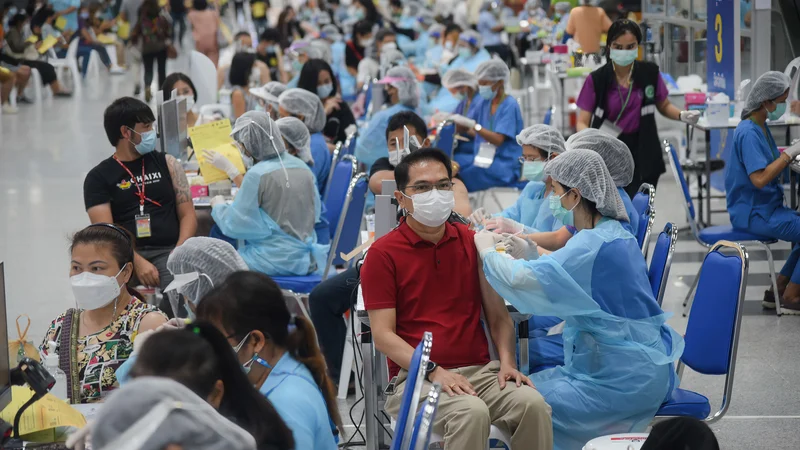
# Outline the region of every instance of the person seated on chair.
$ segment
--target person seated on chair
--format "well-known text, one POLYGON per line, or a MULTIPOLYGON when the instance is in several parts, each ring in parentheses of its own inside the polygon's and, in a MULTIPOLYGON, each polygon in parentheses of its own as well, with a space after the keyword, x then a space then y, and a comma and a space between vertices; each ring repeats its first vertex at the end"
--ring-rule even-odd
POLYGON ((486 282, 473 241, 474 233, 462 224, 448 222, 454 203, 451 163, 448 157, 438 149, 422 149, 409 154, 395 168, 397 190, 394 197, 407 214, 398 227, 372 244, 361 270, 363 295, 376 348, 389 358, 390 376, 396 377, 393 392, 386 401, 385 410, 394 417, 398 414, 407 378, 412 355, 424 332, 433 332, 434 342, 430 363, 426 368, 423 392, 427 392, 433 382, 441 384, 444 392, 440 398, 433 431, 443 436, 446 448, 482 450, 486 447, 492 423, 511 435, 511 448, 553 449, 550 409, 528 378, 517 370, 513 322, 502 300, 486 282), (482 313, 500 357, 499 361, 490 359, 488 340, 481 321, 482 313))
MULTIPOLYGON (((370 170, 369 187, 373 194, 377 195, 381 194, 383 180, 395 180, 395 168, 406 155, 419 149, 430 147, 430 140, 428 136, 428 131, 422 118, 412 111, 402 111, 392 116, 389 120, 386 130, 386 139, 388 143, 389 156, 380 158, 375 163, 370 170), (407 143, 404 139, 405 129, 407 129, 411 142, 407 143)), ((458 165, 453 163, 453 190, 455 198, 454 211, 466 217, 472 213, 467 191, 463 183, 455 177, 458 171, 458 165)))
POLYGON ((319 96, 324 106, 326 117, 326 122, 323 133, 327 140, 333 143, 346 141, 347 136, 346 129, 357 122, 348 104, 344 102, 339 94, 339 84, 330 65, 321 59, 312 59, 303 65, 297 87, 304 89, 319 96))
POLYGON ((251 111, 246 113, 236 121, 231 134, 240 150, 247 171, 243 176, 232 163, 221 155, 205 150, 210 162, 229 176, 240 188, 232 203, 228 205, 222 195, 211 199, 212 216, 220 232, 229 239, 245 240, 244 246, 238 249, 249 269, 275 276, 301 276, 314 273, 321 274, 324 269, 329 247, 318 242, 315 226, 320 220, 321 202, 313 174, 305 163, 286 152, 279 128, 264 112, 251 111))
POLYGON ((331 165, 331 155, 322 132, 325 126, 326 116, 324 107, 320 99, 316 94, 300 88, 290 88, 282 93, 279 97, 279 116, 283 118, 292 116, 301 120, 306 126, 310 135, 310 149, 312 157, 312 167, 320 194, 324 192, 331 165))
POLYGON ((523 130, 523 122, 519 105, 516 99, 506 93, 506 87, 510 74, 508 66, 501 60, 493 59, 480 64, 475 72, 479 82, 480 103, 477 107, 477 119, 470 118, 454 114, 451 119, 458 125, 457 132, 475 137, 474 148, 475 159, 472 164, 461 169, 461 177, 470 193, 497 187, 512 186, 518 182, 520 171, 519 159, 523 152, 515 137, 523 130))
POLYGON ((358 67, 360 63, 364 58, 366 54, 366 50, 371 47, 373 35, 373 23, 366 20, 360 20, 353 25, 352 35, 352 39, 346 42, 345 57, 345 62, 346 68, 349 74, 355 78, 358 74, 358 67))
POLYGON ((390 118, 401 111, 410 111, 415 112, 419 104, 419 91, 417 82, 413 73, 408 67, 398 66, 388 70, 385 77, 379 81, 373 88, 373 95, 378 95, 377 90, 384 89, 385 109, 374 112, 365 129, 358 137, 354 154, 358 162, 370 169, 377 159, 388 156, 388 143, 386 139, 386 129, 390 118))
MULTIPOLYGON (((231 120, 234 121, 247 112, 252 111, 260 111, 262 110, 257 97, 250 93, 250 86, 254 65, 263 63, 257 62, 255 54, 242 52, 235 55, 232 62, 228 73, 228 77, 232 88, 231 97, 231 120)), ((263 80, 263 71, 261 71, 262 77, 258 83, 265 83, 269 79, 263 80)))
POLYGON ((357 77, 357 91, 360 92, 365 84, 380 76, 379 72, 382 52, 387 51, 390 49, 397 50, 397 40, 395 32, 390 29, 382 28, 377 31, 369 46, 366 50, 364 57, 358 64, 357 77))
POLYGON ((85 207, 91 223, 118 223, 134 235, 137 251, 134 256, 135 281, 145 286, 165 288, 171 281, 172 277, 166 267, 167 258, 174 249, 196 233, 197 221, 189 186, 183 167, 173 156, 160 152, 155 152, 156 131, 153 127, 155 117, 149 106, 138 99, 124 97, 114 101, 104 112, 104 126, 109 142, 116 147, 114 154, 93 168, 86 176, 83 190, 85 207))
POLYGON ((748 94, 742 114, 742 122, 736 127, 731 161, 725 166, 725 186, 727 194, 727 206, 733 227, 762 237, 795 243, 791 252, 777 279, 778 293, 772 288, 765 293, 762 305, 766 308, 776 308, 775 295, 781 296, 781 313, 800 315, 800 246, 796 245, 800 240, 800 216, 784 204, 784 191, 780 175, 788 173, 787 169, 800 153, 800 144, 795 144, 780 153, 766 121, 777 120, 784 115, 791 82, 790 78, 781 72, 770 71, 759 77, 748 94))
POLYGON ((287 88, 287 86, 277 81, 271 81, 260 87, 250 89, 251 94, 256 97, 260 107, 269 115, 272 120, 276 121, 280 118, 279 113, 279 103, 278 98, 287 88))
POLYGON ((545 171, 552 179, 555 192, 550 203, 554 216, 566 223, 572 222, 579 231, 562 249, 539 258, 535 245, 517 236, 507 234, 501 242, 505 249, 504 256, 496 252, 497 234, 485 231, 475 235, 475 243, 482 260, 485 277, 497 293, 524 314, 555 315, 567 321, 564 330, 565 365, 534 373, 531 378, 539 391, 552 407, 555 449, 580 449, 589 439, 607 434, 643 431, 663 402, 669 399, 678 383, 673 362, 683 354, 683 340, 666 322, 667 317, 655 300, 647 274, 647 266, 635 237, 621 226, 620 221, 627 220, 627 214, 614 182, 601 157, 591 150, 576 149, 567 151, 547 164, 545 171), (509 254, 523 257, 519 259, 506 258, 509 254), (565 220, 571 212, 571 220, 565 220))
POLYGON ((332 384, 326 373, 324 360, 319 349, 313 325, 306 317, 291 315, 280 287, 266 275, 254 272, 238 272, 233 274, 221 285, 214 288, 200 303, 197 312, 197 319, 210 322, 226 336, 249 380, 273 405, 288 427, 292 430, 296 449, 323 450, 337 450, 338 436, 343 436, 343 428, 332 384))
POLYGON ((110 223, 94 223, 73 235, 70 248, 71 258, 70 282, 77 306, 66 311, 51 322, 39 349, 40 354, 45 358, 51 350, 48 343, 56 342, 55 352, 60 355, 73 355, 66 373, 69 399, 70 403, 87 403, 103 401, 108 394, 119 387, 115 372, 131 355, 136 338, 140 334, 157 328, 168 320, 155 306, 148 305, 128 284, 135 271, 134 253, 135 247, 133 236, 126 230, 110 223))
POLYGON ((266 64, 270 72, 270 79, 278 81, 283 80, 283 53, 279 45, 280 39, 280 34, 276 28, 266 28, 259 36, 259 41, 256 50, 256 55, 258 60, 266 64))
POLYGON ((482 38, 486 51, 493 54, 497 54, 501 59, 508 64, 514 64, 510 47, 502 41, 502 34, 505 28, 503 13, 505 6, 502 2, 485 1, 483 5, 482 11, 480 12, 478 22, 476 27, 482 38))
POLYGON ((0 103, 2 106, 2 114, 16 114, 19 110, 10 103, 10 94, 16 82, 16 77, 15 73, 3 67, 0 67, 0 103))
POLYGON ((312 59, 323 59, 324 55, 321 48, 306 41, 297 41, 286 51, 286 56, 290 62, 291 66, 291 72, 286 75, 291 74, 291 78, 287 83, 288 88, 297 88, 301 71, 306 62, 312 59))
POLYGON ((41 46, 42 40, 35 43, 26 40, 23 31, 28 17, 24 14, 17 14, 8 21, 8 30, 5 36, 5 46, 0 55, 0 63, 12 67, 27 67, 26 72, 35 69, 39 72, 43 86, 49 86, 55 96, 70 97, 72 93, 64 89, 57 78, 55 68, 47 62, 38 60, 40 56, 37 49, 41 46))
POLYGON ((483 223, 486 214, 483 208, 478 209, 469 220, 476 226, 484 226, 485 230, 510 234, 545 232, 557 230, 563 227, 562 222, 554 217, 549 207, 549 200, 553 193, 552 180, 544 174, 545 166, 565 151, 564 138, 558 130, 548 125, 538 124, 524 129, 515 139, 523 148, 522 165, 522 177, 528 181, 515 204, 483 223))
POLYGON ((129 375, 134 379, 145 377, 161 377, 177 381, 205 400, 222 415, 242 427, 256 438, 257 448, 265 448, 287 450, 295 448, 292 433, 271 403, 250 383, 230 345, 224 335, 208 322, 198 322, 181 329, 168 329, 147 335, 140 335, 136 343, 140 353, 129 375))
MULTIPOLYGON (((443 86, 458 103, 451 112, 466 117, 474 119, 478 117, 478 109, 477 107, 480 103, 480 98, 478 92, 478 81, 474 74, 462 68, 447 70, 441 81, 443 86)), ((465 139, 458 139, 454 152, 454 160, 462 166, 467 166, 471 165, 474 159, 474 139, 467 136, 460 136, 465 139)), ((439 109, 433 101, 428 105, 435 109, 439 109)))
POLYGON ((82 58, 81 72, 84 78, 86 77, 90 59, 91 52, 95 51, 106 69, 110 69, 111 65, 111 61, 105 46, 99 42, 95 29, 95 25, 99 23, 93 15, 94 7, 90 7, 88 3, 81 7, 78 21, 80 27, 77 31, 80 40, 77 55, 78 58, 82 58))
POLYGON ((164 101, 170 100, 172 91, 176 90, 179 99, 186 99, 186 123, 189 127, 198 125, 199 116, 198 115, 199 110, 195 105, 197 99, 197 95, 195 87, 191 79, 186 75, 180 72, 175 72, 167 76, 161 89, 164 94, 164 101))

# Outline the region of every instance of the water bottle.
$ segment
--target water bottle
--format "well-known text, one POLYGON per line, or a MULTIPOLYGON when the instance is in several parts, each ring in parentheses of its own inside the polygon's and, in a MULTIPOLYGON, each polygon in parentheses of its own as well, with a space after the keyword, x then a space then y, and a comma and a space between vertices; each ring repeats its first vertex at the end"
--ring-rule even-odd
POLYGON ((52 375, 55 380, 55 384, 50 391, 51 394, 64 401, 69 403, 69 399, 67 393, 67 377, 64 371, 59 368, 59 356, 56 352, 56 343, 51 340, 48 344, 48 354, 44 359, 44 368, 52 375))

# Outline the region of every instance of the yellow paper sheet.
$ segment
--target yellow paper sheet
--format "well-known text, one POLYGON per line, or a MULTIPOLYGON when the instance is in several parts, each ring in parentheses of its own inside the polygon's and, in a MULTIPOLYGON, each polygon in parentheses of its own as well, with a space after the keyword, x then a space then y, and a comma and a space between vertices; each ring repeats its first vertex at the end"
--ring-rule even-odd
MULTIPOLYGON (((47 395, 30 406, 22 415, 20 423, 20 436, 41 432, 59 427, 73 427, 82 428, 87 424, 83 415, 66 403, 51 394, 47 395)), ((12 424, 17 411, 33 396, 33 391, 26 387, 20 386, 12 386, 12 402, 0 412, 0 419, 12 424)))
POLYGON ((129 22, 123 22, 118 20, 117 34, 121 39, 126 40, 129 38, 130 34, 130 26, 129 22))
POLYGON ((106 34, 102 34, 98 36, 97 37, 98 42, 99 42, 104 45, 110 45, 115 43, 115 38, 111 35, 106 34))
POLYGON ((219 25, 219 29, 225 39, 228 43, 228 44, 232 44, 233 40, 233 36, 230 30, 224 22, 220 22, 219 25))
MULTIPOLYGON (((200 171, 206 183, 210 184, 219 181, 230 179, 226 173, 218 169, 205 160, 202 150, 196 154, 200 167, 200 171)), ((244 174, 246 172, 241 155, 237 147, 232 143, 226 143, 210 149, 220 154, 233 163, 240 173, 244 174)))
POLYGON ((38 37, 35 35, 31 35, 31 36, 27 38, 25 42, 34 43, 35 43, 38 41, 38 37))
POLYGON ((251 7, 252 9, 252 16, 255 18, 261 18, 265 17, 266 13, 266 3, 259 1, 260 2, 252 3, 251 7))
POLYGON ((164 7, 167 5, 168 1, 169 0, 159 0, 159 6, 164 7))
POLYGON ((229 118, 188 128, 188 134, 192 142, 192 146, 199 154, 202 149, 211 149, 226 143, 232 142, 230 135, 232 130, 229 118))
POLYGON ((0 67, 0 73, 4 74, 8 74, 12 72, 10 70, 3 67, 0 67))
POLYGON ((49 34, 42 42, 38 50, 39 54, 44 54, 58 42, 58 38, 54 36, 50 35, 49 34))
POLYGON ((59 30, 64 30, 67 24, 67 21, 65 17, 61 16, 59 16, 55 21, 54 27, 59 30))

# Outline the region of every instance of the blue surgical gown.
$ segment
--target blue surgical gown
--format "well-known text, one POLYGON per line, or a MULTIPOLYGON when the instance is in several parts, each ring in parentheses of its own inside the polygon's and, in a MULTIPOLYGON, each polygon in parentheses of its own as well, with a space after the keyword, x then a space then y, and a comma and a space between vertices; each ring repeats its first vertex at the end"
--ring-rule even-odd
POLYGON ((318 188, 320 195, 324 192, 331 166, 331 162, 332 156, 328 148, 324 137, 321 132, 311 134, 310 141, 311 153, 314 160, 314 164, 311 169, 316 178, 318 188))
POLYGON ((367 173, 377 159, 383 157, 388 157, 388 145, 386 139, 386 128, 391 117, 396 114, 403 111, 415 111, 411 107, 398 103, 374 114, 367 125, 365 130, 358 136, 354 155, 359 163, 364 164, 367 168, 367 173))
POLYGON ((334 450, 338 449, 324 397, 308 368, 290 356, 287 351, 280 359, 270 373, 260 389, 261 393, 266 396, 293 434, 296 449, 323 450, 334 450))
POLYGON ((488 281, 499 294, 523 313, 554 315, 564 319, 564 364, 532 375, 531 379, 552 409, 555 450, 578 450, 593 437, 617 433, 644 431, 660 406, 671 394, 678 382, 673 363, 683 353, 683 339, 665 323, 668 317, 655 302, 647 275, 647 268, 635 238, 614 219, 604 218, 592 229, 585 229, 570 239, 564 248, 533 261, 513 260, 491 250, 484 256, 484 270, 488 281))
POLYGON ((640 218, 638 213, 634 207, 630 198, 626 191, 622 188, 618 187, 618 192, 621 198, 629 218, 629 222, 622 221, 621 224, 625 229, 635 236, 636 236, 638 229, 640 218))
MULTIPOLYGON (((212 210, 212 217, 223 234, 234 239, 245 239, 245 245, 237 249, 250 270, 257 271, 272 276, 295 276, 308 275, 313 263, 316 263, 316 274, 322 274, 328 255, 329 245, 319 245, 315 232, 304 241, 286 233, 260 206, 259 189, 263 175, 276 171, 282 171, 281 161, 287 170, 300 168, 310 170, 302 160, 283 152, 280 160, 276 157, 260 162, 246 172, 240 188, 232 204, 217 205, 212 210)), ((315 196, 314 203, 315 224, 320 221, 321 209, 321 201, 318 192, 312 191, 315 196)), ((271 195, 292 195, 291 185, 282 192, 271 193, 271 195)))
MULTIPOLYGON (((520 177, 521 167, 518 159, 522 154, 522 148, 516 141, 516 136, 523 130, 523 122, 519 105, 514 97, 507 95, 499 105, 495 114, 491 115, 491 102, 480 98, 477 108, 477 116, 476 121, 489 130, 503 135, 507 138, 496 150, 493 162, 489 168, 482 168, 472 165, 461 170, 460 175, 469 192, 476 192, 494 187, 509 186, 517 183, 520 177)), ((474 153, 478 154, 481 144, 485 141, 477 134, 474 143, 474 153)))
POLYGON ((520 223, 526 227, 526 233, 557 231, 563 226, 562 222, 554 217, 549 207, 549 197, 553 194, 552 189, 549 194, 545 196, 546 184, 540 181, 530 181, 522 191, 515 204, 502 211, 499 216, 508 218, 520 223))

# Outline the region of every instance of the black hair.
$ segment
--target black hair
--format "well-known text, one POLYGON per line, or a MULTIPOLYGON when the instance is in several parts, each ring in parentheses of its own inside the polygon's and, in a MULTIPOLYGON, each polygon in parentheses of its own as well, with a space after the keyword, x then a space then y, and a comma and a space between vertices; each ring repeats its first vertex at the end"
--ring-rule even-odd
POLYGON ((155 122, 155 117, 150 107, 145 103, 138 99, 131 97, 123 97, 114 101, 106 109, 104 113, 104 126, 107 137, 112 146, 116 146, 123 137, 121 133, 120 128, 124 126, 133 129, 137 123, 149 124, 155 122))
POLYGON ((208 8, 208 5, 207 0, 193 0, 193 9, 202 11, 208 8))
MULTIPOLYGON (((112 256, 121 270, 126 264, 131 264, 131 274, 135 273, 134 262, 135 242, 131 233, 126 229, 117 225, 109 223, 96 223, 88 226, 74 234, 71 238, 71 243, 68 251, 72 253, 74 248, 79 245, 96 245, 107 246, 110 250, 112 256)), ((142 295, 130 287, 126 286, 128 293, 138 299, 143 300, 142 295)))
POLYGON ((454 31, 458 31, 460 34, 463 30, 458 24, 454 23, 450 23, 446 26, 444 34, 444 37, 454 31))
POLYGON ((268 399, 249 382, 226 338, 212 325, 202 322, 196 322, 184 328, 156 333, 148 338, 142 347, 130 373, 131 377, 155 376, 169 378, 182 384, 204 399, 208 398, 218 380, 222 381, 224 390, 219 409, 220 414, 231 420, 254 436, 258 449, 293 449, 295 444, 292 433, 268 399))
POLYGON ((353 28, 352 33, 353 37, 366 35, 371 33, 374 26, 374 23, 368 20, 361 20, 356 22, 353 28))
POLYGON ((161 89, 164 93, 164 101, 171 99, 171 93, 175 85, 179 80, 189 85, 194 95, 194 101, 197 102, 197 91, 192 81, 188 76, 183 73, 179 72, 174 72, 166 77, 161 89))
POLYGON ((406 125, 414 128, 417 134, 422 137, 423 140, 428 137, 428 131, 426 126, 424 120, 413 111, 401 111, 390 117, 386 130, 386 137, 387 141, 390 133, 399 129, 406 125))
POLYGON ((13 28, 20 24, 24 22, 24 21, 27 17, 26 15, 21 13, 16 13, 10 20, 9 18, 8 24, 9 28, 13 28))
POLYGON ((30 24, 31 28, 38 27, 42 27, 47 20, 51 17, 55 15, 55 13, 52 6, 46 4, 40 8, 35 12, 31 18, 30 24))
POLYGON ((641 447, 641 450, 671 450, 675 449, 688 450, 719 450, 720 446, 713 432, 705 422, 693 418, 685 417, 678 417, 666 421, 660 422, 654 425, 648 437, 641 447))
POLYGON ((150 18, 157 18, 161 12, 161 8, 157 0, 144 0, 142 4, 139 9, 140 18, 144 14, 145 17, 150 18))
POLYGON ((389 3, 390 6, 393 7, 403 8, 403 4, 402 0, 390 0, 389 3))
POLYGON ((236 40, 240 37, 250 37, 250 33, 246 31, 240 31, 236 33, 234 37, 234 40, 236 40))
POLYGON ((309 59, 303 66, 301 70, 297 85, 297 87, 313 93, 317 95, 318 76, 321 71, 327 71, 330 75, 333 86, 333 90, 330 95, 331 96, 336 95, 338 84, 337 80, 333 71, 329 64, 323 60, 319 59, 309 59))
POLYGON ((279 31, 275 28, 268 28, 263 31, 259 37, 259 41, 271 41, 276 43, 280 42, 281 36, 279 31))
POLYGON ((253 330, 259 330, 278 347, 285 348, 292 357, 306 366, 311 373, 324 398, 329 416, 343 434, 343 428, 332 381, 328 375, 325 360, 320 350, 313 324, 304 317, 290 314, 280 288, 271 278, 261 273, 249 271, 240 271, 230 275, 222 285, 216 287, 203 298, 197 309, 197 316, 199 320, 211 319, 220 324, 233 339, 242 340, 253 330))
POLYGON ((232 86, 248 87, 249 81, 253 65, 256 60, 256 55, 253 53, 238 52, 233 58, 229 70, 229 79, 232 86))
POLYGON ((396 36, 396 33, 392 30, 387 28, 383 28, 379 30, 376 32, 375 37, 374 43, 382 42, 386 36, 396 36))
POLYGON ((366 10, 365 19, 371 22, 375 23, 380 19, 380 15, 375 5, 372 0, 357 0, 357 3, 364 7, 366 10))
POLYGON ((401 162, 394 168, 395 179, 398 189, 402 191, 407 187, 410 180, 409 177, 410 168, 414 165, 423 162, 430 161, 439 162, 445 166, 447 172, 448 178, 452 178, 452 164, 450 159, 442 150, 435 148, 424 148, 413 152, 403 158, 401 162))
MULTIPOLYGON (((603 215, 598 209, 596 203, 590 200, 581 192, 581 197, 580 204, 589 212, 592 217, 596 214, 603 215)), ((559 182, 563 188, 565 193, 575 188, 570 187, 565 184, 559 182)))
POLYGON ((637 23, 627 19, 618 19, 611 25, 607 33, 607 55, 610 55, 611 45, 616 39, 628 32, 633 34, 639 44, 641 44, 643 37, 641 29, 637 23))

